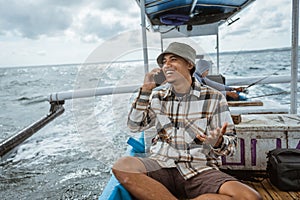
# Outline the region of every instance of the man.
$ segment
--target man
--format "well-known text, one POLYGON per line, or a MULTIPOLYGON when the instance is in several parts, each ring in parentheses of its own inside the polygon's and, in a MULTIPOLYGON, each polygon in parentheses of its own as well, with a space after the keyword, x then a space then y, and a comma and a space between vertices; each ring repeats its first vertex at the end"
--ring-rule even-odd
POLYGON ((254 190, 238 181, 234 178, 218 170, 219 155, 230 155, 234 153, 236 145, 236 136, 231 118, 225 98, 220 92, 202 85, 194 80, 192 76, 194 72, 196 52, 193 48, 186 44, 174 42, 170 44, 166 50, 158 56, 157 61, 161 68, 157 68, 146 74, 138 96, 132 106, 128 119, 128 126, 134 133, 153 127, 157 130, 157 135, 153 139, 148 158, 125 157, 118 160, 113 167, 113 173, 120 182, 135 198, 143 200, 156 200, 160 199, 167 200, 182 198, 195 199, 247 199, 252 200, 261 199, 260 195, 254 190), (169 86, 158 90, 153 90, 156 86, 153 76, 162 70, 165 75, 169 86))
POLYGON ((196 64, 196 69, 194 75, 195 78, 201 83, 205 85, 207 85, 219 91, 225 96, 227 100, 239 100, 239 98, 241 98, 237 92, 243 92, 244 88, 242 87, 234 88, 214 81, 207 78, 207 76, 211 67, 211 62, 201 59, 196 64))

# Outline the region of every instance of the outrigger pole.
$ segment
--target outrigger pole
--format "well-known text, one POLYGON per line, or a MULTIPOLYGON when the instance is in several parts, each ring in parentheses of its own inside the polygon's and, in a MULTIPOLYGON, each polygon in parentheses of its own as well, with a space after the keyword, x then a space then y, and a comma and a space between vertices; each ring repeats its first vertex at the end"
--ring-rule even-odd
POLYGON ((106 87, 73 91, 69 91, 54 93, 49 95, 48 100, 51 106, 48 114, 44 117, 12 136, 0 142, 0 159, 10 152, 19 145, 38 131, 57 117, 64 113, 64 109, 63 105, 65 100, 90 97, 97 96, 117 94, 128 93, 132 93, 137 91, 140 85, 131 85, 133 86, 113 87, 106 87))
POLYGON ((32 124, 16 134, 6 139, 0 143, 0 158, 1 158, 11 151, 20 144, 30 137, 35 133, 57 117, 61 115, 64 111, 64 106, 63 108, 64 101, 58 101, 54 102, 51 102, 51 105, 49 113, 44 117, 38 121, 32 124))

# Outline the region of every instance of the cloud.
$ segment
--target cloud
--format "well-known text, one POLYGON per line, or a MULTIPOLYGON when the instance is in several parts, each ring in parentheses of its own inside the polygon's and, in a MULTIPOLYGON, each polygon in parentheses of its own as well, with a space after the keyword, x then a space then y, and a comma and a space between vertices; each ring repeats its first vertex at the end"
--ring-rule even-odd
POLYGON ((32 39, 36 39, 42 35, 47 35, 51 36, 54 35, 59 34, 68 28, 72 21, 71 13, 65 8, 60 6, 46 5, 42 4, 42 1, 15 1, 5 2, 2 0, 0 3, 0 29, 2 30, 2 34, 17 35, 28 38, 32 39))
POLYGON ((100 12, 96 12, 90 12, 81 19, 80 25, 76 31, 81 34, 82 38, 84 38, 87 36, 93 35, 95 39, 106 39, 125 30, 127 28, 126 25, 122 24, 122 20, 118 15, 117 13, 113 12, 104 11, 100 12))
POLYGON ((82 41, 91 41, 85 38, 93 38, 97 40, 105 39, 110 36, 125 30, 134 19, 137 19, 137 9, 132 9, 134 2, 114 0, 104 1, 96 1, 88 0, 84 1, 74 0, 70 1, 48 0, 38 0, 34 1, 26 0, 12 0, 8 3, 3 0, 0 0, 0 35, 10 35, 34 39, 38 39, 43 35, 51 37, 72 32, 74 37, 75 36, 81 37, 82 41))
POLYGON ((103 1, 104 0, 100 1, 96 1, 96 5, 97 4, 99 9, 104 10, 109 9, 113 9, 123 12, 121 13, 127 12, 130 10, 126 9, 132 6, 132 2, 135 3, 134 1, 129 2, 131 1, 117 0, 107 0, 103 1))
POLYGON ((224 33, 223 37, 234 36, 252 35, 251 37, 258 37, 267 35, 273 33, 285 32, 290 29, 291 20, 290 22, 291 16, 291 2, 287 0, 282 1, 276 0, 267 0, 263 1, 256 1, 240 13, 233 19, 240 17, 240 19, 228 27, 224 26, 221 29, 224 33))
MULTIPOLYGON (((1 64, 11 65, 30 64, 80 62, 98 45, 120 34, 135 30, 140 31, 140 10, 135 0, 70 0, 0 0, 0 35, 1 47, 7 50, 0 52, 0 56, 1 64), (20 54, 26 51, 28 55, 20 54)), ((225 50, 241 49, 240 45, 245 49, 256 49, 283 46, 287 46, 291 43, 289 33, 291 30, 291 0, 265 0, 263 1, 256 1, 240 13, 233 17, 232 19, 241 18, 230 26, 225 24, 220 27, 219 31, 221 47, 225 50)), ((215 36, 206 40, 211 40, 211 42, 202 43, 210 47, 214 50, 215 42, 215 36)), ((136 39, 140 37, 134 34, 131 39, 136 39)))

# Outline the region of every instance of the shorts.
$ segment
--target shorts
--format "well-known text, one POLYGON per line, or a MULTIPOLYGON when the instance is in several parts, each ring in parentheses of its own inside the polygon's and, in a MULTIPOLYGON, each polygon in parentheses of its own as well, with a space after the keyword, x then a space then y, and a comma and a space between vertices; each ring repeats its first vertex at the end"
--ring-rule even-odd
POLYGON ((163 184, 176 198, 187 198, 189 199, 197 197, 202 194, 209 193, 217 193, 222 184, 228 181, 237 181, 237 179, 225 173, 215 169, 212 169, 204 171, 187 180, 185 180, 178 170, 177 168, 163 168, 159 165, 157 161, 149 158, 139 158, 145 166, 147 170, 147 175, 152 178, 163 184))

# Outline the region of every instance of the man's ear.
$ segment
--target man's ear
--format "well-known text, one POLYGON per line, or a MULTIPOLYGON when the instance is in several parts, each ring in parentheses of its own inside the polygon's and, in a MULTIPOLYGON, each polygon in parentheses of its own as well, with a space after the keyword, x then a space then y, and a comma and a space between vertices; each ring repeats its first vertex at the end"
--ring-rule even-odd
POLYGON ((188 64, 188 68, 190 71, 193 67, 194 69, 194 64, 192 62, 188 62, 189 66, 188 64))
POLYGON ((193 63, 189 61, 187 62, 188 64, 188 69, 190 72, 191 76, 193 76, 194 71, 195 73, 195 68, 193 63))
POLYGON ((188 69, 191 70, 194 66, 190 61, 189 64, 188 69))

